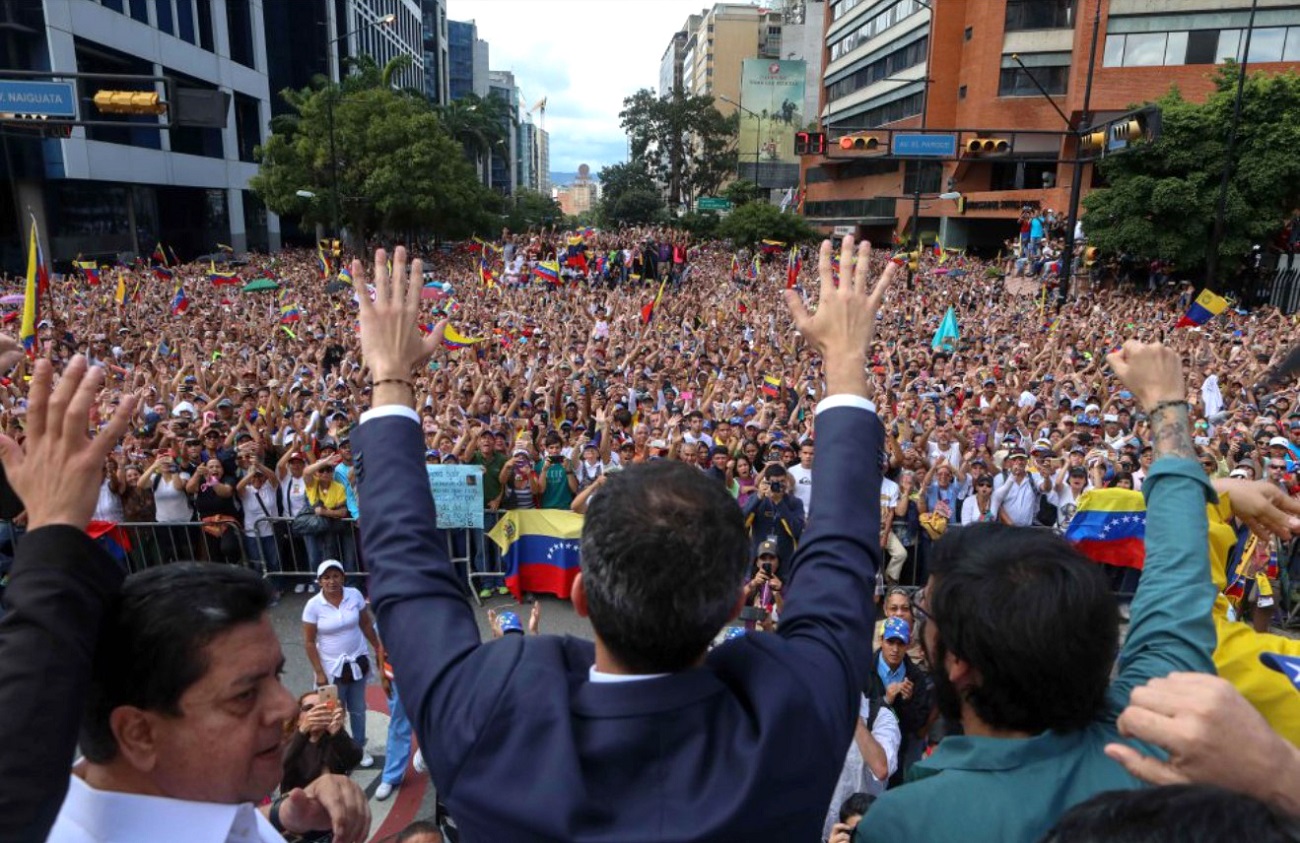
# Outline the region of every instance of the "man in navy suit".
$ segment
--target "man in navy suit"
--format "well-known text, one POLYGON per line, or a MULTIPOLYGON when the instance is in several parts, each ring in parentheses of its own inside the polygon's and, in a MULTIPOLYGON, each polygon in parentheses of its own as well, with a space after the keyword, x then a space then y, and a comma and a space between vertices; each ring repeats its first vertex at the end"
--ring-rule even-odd
MULTIPOLYGON (((424 339, 417 329, 422 265, 416 260, 408 275, 404 249, 397 249, 390 278, 384 251, 376 253, 375 301, 361 298, 361 342, 374 381, 373 404, 355 434, 363 549, 373 573, 371 599, 438 793, 468 840, 629 841, 816 840, 852 733, 871 655, 874 580, 879 561, 879 461, 883 439, 863 367, 881 301, 896 267, 891 263, 874 288, 867 279, 869 246, 858 248, 854 274, 835 284, 829 242, 821 246, 819 308, 809 316, 796 292, 785 293, 798 331, 824 361, 828 397, 817 407, 818 475, 808 524, 791 568, 779 633, 746 636, 709 651, 711 640, 741 607, 749 545, 738 506, 716 483, 687 466, 660 460, 611 477, 592 500, 582 536, 582 572, 572 589, 575 611, 590 618, 596 642, 550 636, 510 636, 484 644, 435 527, 411 372, 439 345, 441 327, 424 339)), ((840 266, 855 266, 853 241, 846 237, 840 266)))

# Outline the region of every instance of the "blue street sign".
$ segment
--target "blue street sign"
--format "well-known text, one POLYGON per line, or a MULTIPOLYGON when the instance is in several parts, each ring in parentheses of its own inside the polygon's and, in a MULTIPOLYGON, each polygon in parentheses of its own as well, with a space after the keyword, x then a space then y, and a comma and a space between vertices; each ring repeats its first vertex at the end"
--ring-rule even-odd
POLYGON ((73 82, 28 81, 24 80, 0 80, 0 114, 16 114, 75 119, 77 115, 75 90, 73 82))
POLYGON ((957 158, 957 138, 955 134, 935 134, 901 133, 896 132, 892 135, 891 154, 902 157, 922 157, 927 156, 947 158, 957 158))

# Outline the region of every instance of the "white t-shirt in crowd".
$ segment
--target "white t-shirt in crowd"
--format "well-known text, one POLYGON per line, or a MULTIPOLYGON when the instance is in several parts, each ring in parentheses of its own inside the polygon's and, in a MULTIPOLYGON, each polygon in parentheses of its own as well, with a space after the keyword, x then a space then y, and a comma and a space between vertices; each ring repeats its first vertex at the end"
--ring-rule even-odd
POLYGON ((882 513, 885 508, 891 509, 897 506, 900 498, 900 488, 897 483, 884 476, 881 481, 880 502, 882 513))
POLYGON ((327 677, 331 680, 341 675, 345 663, 368 653, 368 646, 359 624, 360 614, 366 607, 366 602, 360 591, 350 587, 343 587, 343 598, 336 608, 326 600, 323 593, 316 593, 304 606, 302 622, 317 625, 316 645, 327 677))
MULTIPOLYGON (((978 500, 976 494, 972 494, 962 502, 960 524, 964 526, 981 522, 978 500)), ((997 510, 990 497, 990 504, 986 514, 986 521, 996 520, 997 510)))
POLYGON ((106 477, 101 483, 96 508, 91 520, 119 523, 125 521, 124 512, 120 496, 111 490, 109 481, 106 477))
POLYGON ((281 496, 284 506, 283 510, 285 517, 294 518, 301 512, 307 503, 306 482, 303 477, 294 477, 290 474, 286 474, 281 478, 280 487, 281 496))
POLYGON ((795 482, 794 495, 804 504, 805 514, 809 511, 811 503, 812 475, 812 470, 803 468, 802 465, 797 464, 786 470, 795 482))
POLYGON ((193 520, 193 512, 189 497, 183 487, 190 477, 188 473, 182 472, 172 476, 179 477, 182 482, 182 488, 178 489, 162 474, 155 474, 153 489, 157 521, 165 523, 186 523, 193 520))
POLYGON ((957 441, 952 441, 947 449, 941 449, 936 441, 930 441, 928 444, 928 458, 932 465, 939 457, 946 458, 950 466, 955 470, 960 468, 962 455, 960 445, 957 441))
POLYGON ((1022 483, 1017 483, 1013 477, 1008 476, 1005 482, 993 492, 992 500, 998 513, 1006 510, 1011 523, 1016 526, 1032 526, 1038 505, 1038 494, 1034 477, 1027 474, 1022 483))
POLYGON ((274 534, 273 524, 267 519, 278 518, 277 505, 277 488, 268 480, 264 480, 259 488, 251 482, 245 486, 240 495, 244 524, 244 531, 246 536, 270 536, 274 534))

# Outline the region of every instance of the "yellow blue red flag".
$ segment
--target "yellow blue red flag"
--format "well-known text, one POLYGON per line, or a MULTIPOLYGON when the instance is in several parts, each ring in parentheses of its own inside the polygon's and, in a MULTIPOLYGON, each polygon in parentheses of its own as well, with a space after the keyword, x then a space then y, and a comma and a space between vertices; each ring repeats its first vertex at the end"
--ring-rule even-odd
POLYGON ((488 535, 502 549, 506 585, 518 599, 526 592, 554 594, 569 599, 573 583, 580 570, 580 542, 584 516, 561 510, 534 510, 509 510, 488 535))

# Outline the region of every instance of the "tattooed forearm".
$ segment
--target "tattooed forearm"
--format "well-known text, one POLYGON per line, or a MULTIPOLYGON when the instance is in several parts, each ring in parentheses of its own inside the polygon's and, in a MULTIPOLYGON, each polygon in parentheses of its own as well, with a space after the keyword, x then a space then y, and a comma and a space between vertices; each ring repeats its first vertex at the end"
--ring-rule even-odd
POLYGON ((1150 421, 1153 439, 1152 444, 1156 458, 1167 455, 1197 459, 1198 455, 1192 439, 1189 418, 1188 405, 1180 403, 1171 403, 1159 407, 1150 414, 1150 421))

